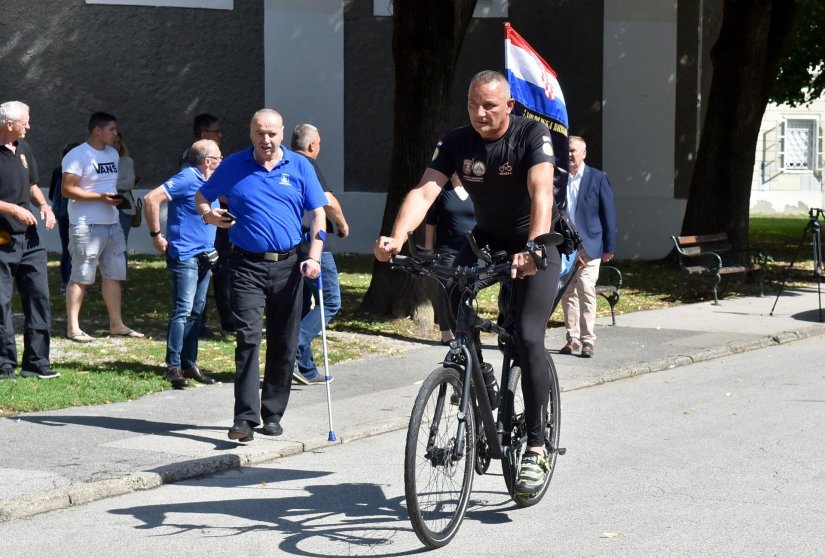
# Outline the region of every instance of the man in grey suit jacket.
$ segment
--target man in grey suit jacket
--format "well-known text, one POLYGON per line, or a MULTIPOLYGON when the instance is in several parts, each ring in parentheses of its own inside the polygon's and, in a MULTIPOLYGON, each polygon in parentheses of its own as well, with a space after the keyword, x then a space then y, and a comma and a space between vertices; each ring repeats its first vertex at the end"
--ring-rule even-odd
POLYGON ((582 240, 583 248, 579 254, 587 264, 562 298, 562 304, 564 312, 567 343, 560 349, 559 354, 572 354, 580 349, 582 357, 588 358, 594 355, 596 304, 595 286, 598 278, 600 262, 609 262, 613 257, 615 249, 616 221, 614 199, 607 173, 584 164, 586 145, 584 139, 578 136, 569 136, 569 172, 567 196, 568 210, 582 240))

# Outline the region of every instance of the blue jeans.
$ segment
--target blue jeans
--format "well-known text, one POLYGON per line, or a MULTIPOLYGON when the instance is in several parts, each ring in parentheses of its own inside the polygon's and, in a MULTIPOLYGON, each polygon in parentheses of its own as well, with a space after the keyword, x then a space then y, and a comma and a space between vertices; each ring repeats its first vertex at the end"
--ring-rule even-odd
MULTIPOLYGON (((319 292, 317 280, 310 280, 304 277, 304 292, 302 316, 296 361, 299 370, 306 378, 314 378, 318 373, 314 360, 311 348, 311 341, 321 333, 321 314, 319 292), (316 307, 310 309, 313 299, 316 307)), ((337 267, 331 252, 323 252, 321 259, 321 277, 323 288, 324 310, 325 325, 339 312, 341 300, 337 267)))
POLYGON ((167 367, 188 368, 196 364, 198 349, 198 331, 200 319, 206 300, 210 277, 210 270, 200 264, 197 256, 183 261, 166 256, 172 291, 172 310, 168 324, 166 362, 167 367))

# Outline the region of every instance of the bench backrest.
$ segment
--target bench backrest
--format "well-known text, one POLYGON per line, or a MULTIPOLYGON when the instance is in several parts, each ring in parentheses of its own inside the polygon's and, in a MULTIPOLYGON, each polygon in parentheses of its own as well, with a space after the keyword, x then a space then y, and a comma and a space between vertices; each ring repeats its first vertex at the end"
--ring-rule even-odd
POLYGON ((723 252, 731 249, 729 237, 727 233, 717 233, 713 234, 684 236, 671 236, 678 251, 685 255, 695 255, 710 251, 711 252, 723 252))

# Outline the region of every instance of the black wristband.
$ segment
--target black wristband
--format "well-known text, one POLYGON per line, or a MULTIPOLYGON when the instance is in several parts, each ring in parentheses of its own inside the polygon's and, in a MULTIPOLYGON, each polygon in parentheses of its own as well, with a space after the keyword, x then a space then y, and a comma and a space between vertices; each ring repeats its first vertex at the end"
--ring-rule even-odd
POLYGON ((150 237, 154 238, 163 234, 162 233, 159 229, 158 231, 150 231, 149 233, 150 237))

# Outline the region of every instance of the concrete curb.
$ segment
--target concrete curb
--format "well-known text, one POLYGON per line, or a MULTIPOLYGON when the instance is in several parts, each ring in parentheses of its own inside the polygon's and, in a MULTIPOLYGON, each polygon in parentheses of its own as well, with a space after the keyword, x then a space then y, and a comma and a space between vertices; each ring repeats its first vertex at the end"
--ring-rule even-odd
POLYGON ((276 448, 269 447, 265 449, 246 446, 222 455, 178 462, 154 470, 128 474, 119 478, 84 483, 8 499, 0 502, 0 523, 83 504, 103 499, 139 491, 153 489, 164 485, 219 473, 239 468, 253 466, 300 453, 317 450, 388 432, 406 428, 409 417, 393 417, 383 421, 364 424, 340 437, 335 441, 306 443, 294 441, 280 443, 276 448))
MULTIPOLYGON (((315 441, 308 443, 297 441, 281 442, 276 447, 258 448, 246 446, 222 455, 173 463, 155 470, 131 473, 119 478, 84 483, 8 499, 0 502, 0 523, 79 505, 106 498, 154 488, 164 485, 268 462, 299 453, 318 450, 356 440, 406 428, 409 416, 396 416, 388 419, 362 424, 331 442, 315 441)), ((663 371, 750 351, 813 337, 825 335, 825 329, 814 326, 767 336, 748 343, 729 343, 723 346, 627 366, 610 371, 602 377, 585 379, 561 391, 571 391, 644 374, 663 371)))

